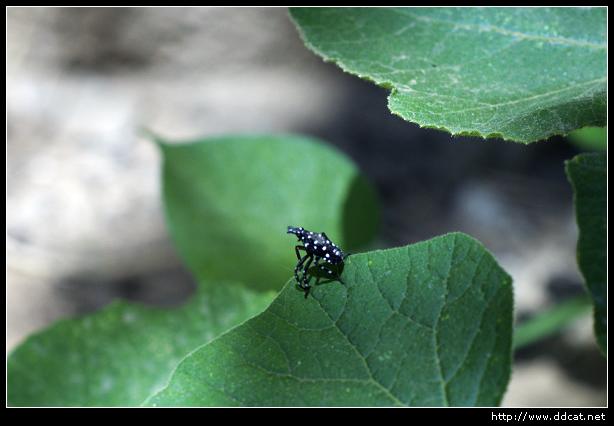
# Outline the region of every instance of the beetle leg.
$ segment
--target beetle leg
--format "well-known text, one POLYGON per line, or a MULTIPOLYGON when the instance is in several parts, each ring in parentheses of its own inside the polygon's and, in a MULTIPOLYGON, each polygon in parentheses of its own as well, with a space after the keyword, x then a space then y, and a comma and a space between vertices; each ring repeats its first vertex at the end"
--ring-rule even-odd
POLYGON ((295 252, 298 260, 301 260, 301 257, 299 253, 299 250, 305 250, 303 251, 307 252, 306 248, 304 246, 298 245, 296 246, 295 247, 295 252))
MULTIPOLYGON (((319 265, 319 260, 320 262, 321 258, 317 258, 316 261, 315 266, 320 270, 322 265, 319 265)), ((321 277, 319 276, 317 276, 315 285, 317 286, 319 284, 321 277)))
MULTIPOLYGON (((311 286, 309 284, 311 280, 313 277, 310 275, 306 276, 304 276, 304 285, 307 289, 308 288, 311 286)), ((321 258, 317 257, 316 258, 314 266, 314 267, 319 268, 320 268, 319 262, 321 261, 321 258)), ((316 279, 316 285, 318 285, 320 279, 319 275, 316 279)))
POLYGON ((310 254, 307 256, 308 260, 306 264, 303 269, 303 273, 302 282, 299 282, 299 286, 306 291, 306 298, 310 290, 309 282, 311 278, 308 274, 308 270, 313 260, 313 256, 314 255, 310 254))
POLYGON ((308 275, 308 270, 313 260, 313 255, 311 254, 305 257, 308 257, 308 261, 307 262, 303 268, 303 287, 308 287, 309 280, 306 278, 308 275))
POLYGON ((334 276, 334 273, 330 268, 323 264, 319 266, 319 269, 327 273, 331 276, 334 276))
POLYGON ((332 278, 333 276, 337 280, 343 284, 345 284, 341 279, 341 277, 337 274, 334 273, 329 267, 324 264, 320 265, 319 266, 320 270, 321 270, 328 273, 328 275, 332 278))
MULTIPOLYGON (((303 264, 311 255, 308 254, 303 257, 304 258, 299 258, 299 261, 296 266, 294 272, 295 278, 298 284, 300 285, 302 280, 302 278, 299 278, 299 276, 298 272, 301 268, 303 264)), ((298 249, 297 252, 298 254, 298 249)))

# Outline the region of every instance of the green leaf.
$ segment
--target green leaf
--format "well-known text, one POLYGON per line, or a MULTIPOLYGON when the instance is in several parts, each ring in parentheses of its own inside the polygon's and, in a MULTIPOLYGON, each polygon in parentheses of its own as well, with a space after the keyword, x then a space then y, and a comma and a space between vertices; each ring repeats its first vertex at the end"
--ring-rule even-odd
POLYGON ((602 126, 606 124, 606 8, 297 8, 290 11, 307 46, 326 60, 334 62, 344 70, 392 90, 389 100, 389 109, 394 113, 421 126, 446 130, 454 134, 501 138, 528 143, 586 126, 602 126))
POLYGON ((607 148, 607 127, 586 127, 572 132, 568 135, 568 139, 579 148, 583 150, 594 151, 605 151, 607 148))
POLYGON ((179 365, 166 388, 148 400, 145 404, 157 406, 239 405, 244 406, 294 406, 495 405, 500 402, 510 375, 512 333, 512 281, 479 242, 463 234, 450 234, 424 242, 400 248, 353 255, 347 259, 343 275, 344 285, 336 281, 316 286, 308 299, 289 282, 268 309, 187 356, 179 365))
POLYGON ((589 153, 579 155, 566 162, 566 172, 574 190, 574 202, 579 232, 577 255, 579 267, 583 275, 594 305, 594 328, 598 343, 603 352, 607 354, 607 297, 606 293, 607 281, 607 259, 606 255, 607 241, 607 223, 606 219, 607 195, 606 157, 605 153, 589 153))
POLYGON ((212 138, 189 144, 173 145, 161 143, 164 160, 163 178, 166 213, 171 233, 186 263, 200 280, 235 280, 252 284, 258 288, 278 287, 292 273, 296 260, 292 246, 296 240, 286 234, 287 226, 300 226, 318 232, 324 232, 344 249, 351 250, 369 242, 375 233, 378 216, 377 204, 373 190, 350 161, 334 149, 313 139, 290 136, 238 136, 212 138))
POLYGON ((133 406, 141 404, 148 396, 165 385, 180 359, 198 346, 209 341, 224 331, 263 310, 273 298, 273 293, 260 294, 229 283, 219 283, 205 292, 201 291, 181 308, 168 310, 151 308, 122 302, 116 302, 97 313, 83 318, 62 320, 45 330, 32 335, 9 356, 7 368, 8 376, 8 400, 10 405, 19 406, 133 406))
POLYGON ((564 302, 542 313, 519 325, 514 332, 514 348, 515 350, 538 341, 559 331, 581 316, 585 315, 589 310, 591 303, 586 296, 581 296, 564 302))

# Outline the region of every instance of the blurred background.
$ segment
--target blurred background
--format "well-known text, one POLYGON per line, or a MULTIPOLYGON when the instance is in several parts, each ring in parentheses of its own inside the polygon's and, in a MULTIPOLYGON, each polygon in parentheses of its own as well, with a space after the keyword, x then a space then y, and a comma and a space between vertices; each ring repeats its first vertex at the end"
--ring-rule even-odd
MULTIPOLYGON (((159 154, 155 146, 138 133, 142 126, 172 140, 231 133, 300 133, 324 139, 353 159, 376 187, 382 203, 382 222, 377 247, 391 247, 415 242, 451 231, 463 231, 482 241, 514 279, 516 319, 520 322, 584 291, 575 258, 577 235, 570 188, 562 164, 580 151, 562 137, 530 145, 451 136, 443 132, 424 129, 393 116, 386 107, 387 92, 324 62, 304 47, 284 8, 8 8, 7 12, 7 353, 31 333, 58 319, 94 311, 118 297, 163 306, 181 305, 195 285, 176 255, 166 231, 160 203, 159 154)), ((589 313, 558 334, 516 352, 512 378, 503 402, 504 406, 601 406, 606 404, 606 360, 598 353, 589 313)))

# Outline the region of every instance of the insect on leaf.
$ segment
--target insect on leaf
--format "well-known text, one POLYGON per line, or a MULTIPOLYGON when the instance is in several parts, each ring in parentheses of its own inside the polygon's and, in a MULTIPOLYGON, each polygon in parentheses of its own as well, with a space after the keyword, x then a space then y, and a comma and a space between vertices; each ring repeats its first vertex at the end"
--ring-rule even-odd
POLYGON ((325 230, 343 246, 358 247, 369 242, 374 235, 378 218, 378 209, 374 191, 361 175, 357 167, 338 151, 314 139, 292 136, 229 136, 201 140, 193 143, 179 144, 160 143, 164 159, 163 173, 165 210, 170 232, 185 262, 201 281, 237 280, 261 289, 279 285, 292 273, 294 254, 288 247, 285 229, 292 223, 319 230, 325 230))
POLYGON ((512 333, 512 281, 479 242, 463 234, 450 234, 410 246, 353 255, 347 258, 343 278, 345 285, 335 282, 320 285, 312 290, 312 296, 305 300, 292 279, 264 312, 219 337, 186 357, 178 366, 167 387, 147 401, 146 405, 165 406, 451 406, 495 405, 500 402, 510 375, 512 333))

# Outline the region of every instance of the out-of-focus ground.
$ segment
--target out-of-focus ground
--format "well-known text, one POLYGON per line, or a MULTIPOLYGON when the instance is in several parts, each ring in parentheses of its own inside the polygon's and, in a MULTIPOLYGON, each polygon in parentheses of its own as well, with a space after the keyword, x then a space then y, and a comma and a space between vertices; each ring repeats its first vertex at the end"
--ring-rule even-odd
MULTIPOLYGON (((119 297, 167 306, 182 303, 194 285, 174 252, 165 229, 159 198, 159 156, 155 147, 138 133, 143 126, 169 138, 184 139, 223 133, 294 132, 321 137, 350 156, 377 187, 382 203, 383 224, 378 245, 385 247, 407 244, 458 229, 481 239, 514 279, 516 316, 522 319, 583 291, 574 255, 577 235, 570 190, 563 171, 563 161, 578 153, 562 137, 526 146, 509 142, 453 137, 443 132, 421 129, 390 114, 386 107, 386 91, 349 75, 313 55, 303 45, 283 8, 8 8, 7 33, 7 352, 31 333, 62 317, 90 312, 119 297)), ((563 332, 518 352, 504 406, 600 406, 606 403, 605 359, 597 352, 588 315, 563 332)))

